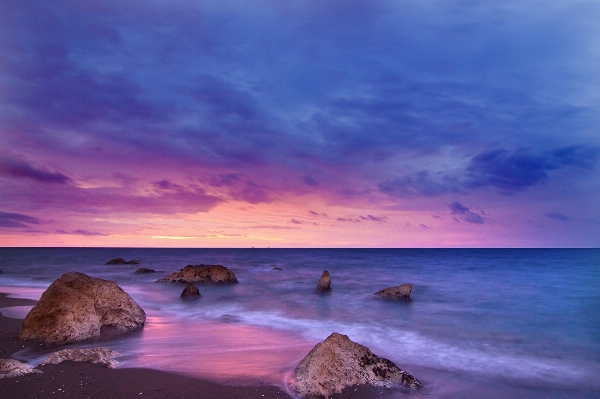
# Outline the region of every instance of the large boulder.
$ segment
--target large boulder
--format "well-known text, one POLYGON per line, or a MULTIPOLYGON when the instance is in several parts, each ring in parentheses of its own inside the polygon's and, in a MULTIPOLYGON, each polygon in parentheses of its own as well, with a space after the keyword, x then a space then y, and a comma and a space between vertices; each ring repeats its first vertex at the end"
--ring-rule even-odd
POLYGON ((29 364, 18 361, 14 359, 0 359, 0 379, 3 378, 16 377, 27 374, 34 373, 42 373, 41 371, 31 367, 29 364))
POLYGON ((183 299, 197 299, 201 297, 201 295, 198 288, 192 283, 188 283, 186 287, 184 289, 181 295, 182 300, 183 299))
POLYGON ((51 343, 69 343, 101 336, 102 332, 113 333, 119 333, 135 329, 143 326, 146 318, 144 310, 124 291, 114 282, 97 278, 90 277, 82 273, 72 272, 63 275, 51 284, 25 318, 20 334, 20 339, 41 341, 51 343))
POLYGON ((403 385, 416 390, 423 388, 422 384, 410 374, 400 369, 391 361, 374 355, 368 348, 352 341, 347 336, 335 332, 322 342, 316 345, 298 365, 294 372, 294 380, 291 385, 293 389, 306 398, 326 398, 333 394, 341 393, 343 389, 356 385, 368 384, 389 387, 397 385, 403 385))
POLYGON ((107 262, 106 265, 129 264, 138 264, 141 263, 137 260, 132 260, 126 261, 125 259, 121 258, 114 258, 107 262))
POLYGON ((331 290, 331 278, 329 272, 326 270, 324 270, 318 282, 317 286, 317 290, 320 291, 327 291, 331 290))
POLYGON ((143 268, 138 268, 135 272, 135 273, 142 274, 150 273, 154 273, 157 272, 153 269, 142 267, 143 268))
POLYGON ((186 282, 190 283, 203 282, 228 283, 238 283, 235 273, 231 270, 221 265, 206 265, 202 264, 197 266, 190 265, 186 266, 178 272, 175 272, 169 275, 163 277, 157 280, 159 282, 186 282))
POLYGON ((81 349, 65 349, 53 353, 40 363, 40 365, 51 364, 57 364, 66 361, 101 363, 106 364, 108 368, 114 368, 120 363, 112 358, 118 356, 117 352, 111 349, 102 347, 95 347, 97 348, 81 349))
POLYGON ((386 288, 375 293, 375 295, 385 298, 394 299, 409 299, 412 289, 412 284, 401 284, 403 285, 386 288))

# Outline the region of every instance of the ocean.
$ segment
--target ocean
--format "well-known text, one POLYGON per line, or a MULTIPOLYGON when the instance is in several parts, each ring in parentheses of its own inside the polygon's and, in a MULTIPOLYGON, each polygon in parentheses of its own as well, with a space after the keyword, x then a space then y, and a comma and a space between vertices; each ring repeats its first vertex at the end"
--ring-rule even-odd
MULTIPOLYGON (((227 384, 269 383, 286 388, 295 366, 313 346, 333 332, 345 333, 354 341, 367 346, 378 356, 388 358, 426 384, 423 392, 383 389, 377 392, 379 398, 514 398, 600 398, 600 249, 154 249, 120 248, 0 248, 0 291, 15 297, 37 299, 53 281, 66 272, 75 271, 117 282, 148 314, 143 330, 107 341, 79 343, 72 347, 107 346, 119 352, 120 367, 146 367, 191 375, 227 384), (192 302, 180 300, 183 284, 156 283, 157 279, 190 264, 221 264, 235 271, 239 285, 198 284, 202 297, 192 302), (414 285, 410 301, 381 300, 373 295, 377 290, 405 283, 414 285), (331 294, 320 294, 314 289, 323 270, 329 270, 332 280, 331 294), (141 265, 104 265, 108 260, 118 257, 140 260, 141 265), (134 274, 138 267, 151 268, 161 272, 149 274, 134 274)), ((22 350, 12 356, 36 365, 47 353, 22 350)), ((23 318, 31 307, 0 308, 5 316, 23 318)))

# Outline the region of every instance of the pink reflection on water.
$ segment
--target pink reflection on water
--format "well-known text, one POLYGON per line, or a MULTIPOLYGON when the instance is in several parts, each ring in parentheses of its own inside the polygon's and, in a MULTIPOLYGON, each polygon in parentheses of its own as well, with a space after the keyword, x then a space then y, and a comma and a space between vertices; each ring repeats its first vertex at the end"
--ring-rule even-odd
POLYGON ((197 321, 183 321, 177 322, 157 317, 149 317, 141 335, 120 341, 111 347, 123 354, 131 355, 121 359, 124 367, 145 367, 192 375, 222 382, 255 384, 259 381, 280 386, 286 373, 293 369, 314 345, 291 334, 269 329, 236 323, 197 321))

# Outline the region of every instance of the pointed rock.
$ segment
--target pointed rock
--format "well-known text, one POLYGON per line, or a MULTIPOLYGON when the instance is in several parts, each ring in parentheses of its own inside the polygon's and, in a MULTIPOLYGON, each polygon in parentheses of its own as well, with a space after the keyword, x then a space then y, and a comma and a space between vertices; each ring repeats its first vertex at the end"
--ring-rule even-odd
POLYGON ((80 349, 65 349, 53 353, 40 363, 40 365, 51 364, 57 364, 66 361, 101 363, 106 364, 110 368, 114 368, 120 363, 112 358, 118 356, 117 352, 111 349, 102 347, 96 347, 98 348, 80 349))
POLYGON ((320 291, 327 291, 331 290, 331 278, 329 272, 326 270, 324 270, 318 282, 317 286, 317 290, 320 291))
POLYGON ((198 288, 193 284, 189 282, 181 294, 181 298, 186 299, 196 299, 201 297, 201 295, 198 288))

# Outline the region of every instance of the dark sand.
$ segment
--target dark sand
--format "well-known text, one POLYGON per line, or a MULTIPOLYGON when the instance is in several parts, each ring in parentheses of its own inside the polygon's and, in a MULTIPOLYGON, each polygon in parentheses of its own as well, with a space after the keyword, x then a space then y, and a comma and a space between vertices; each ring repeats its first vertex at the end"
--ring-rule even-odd
MULTIPOLYGON (((56 365, 47 365, 38 367, 43 373, 30 374, 18 377, 0 379, 0 398, 62 398, 66 399, 79 398, 170 398, 231 399, 238 398, 280 399, 292 398, 279 388, 272 386, 226 386, 195 378, 156 370, 125 368, 110 369, 101 364, 69 362, 64 362, 56 365)), ((8 358, 21 349, 43 346, 43 344, 18 339, 22 320, 0 316, 0 358, 8 358)), ((369 387, 359 387, 357 391, 352 387, 348 392, 333 396, 332 399, 349 399, 386 398, 385 390, 369 387)), ((34 300, 7 298, 5 294, 0 294, 0 307, 31 305, 35 304, 34 300)))

